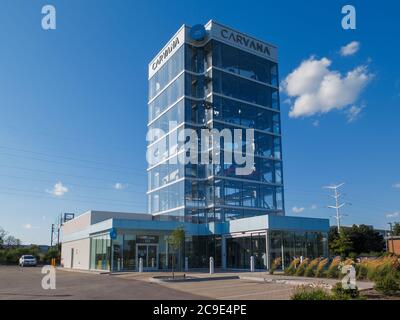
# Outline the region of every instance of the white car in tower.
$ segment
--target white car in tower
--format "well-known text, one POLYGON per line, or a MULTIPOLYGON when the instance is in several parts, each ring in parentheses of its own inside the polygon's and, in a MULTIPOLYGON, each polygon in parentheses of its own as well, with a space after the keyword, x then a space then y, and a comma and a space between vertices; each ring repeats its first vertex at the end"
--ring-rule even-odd
POLYGON ((35 257, 32 255, 23 255, 19 260, 19 264, 21 267, 30 266, 35 266, 37 265, 37 261, 35 257))

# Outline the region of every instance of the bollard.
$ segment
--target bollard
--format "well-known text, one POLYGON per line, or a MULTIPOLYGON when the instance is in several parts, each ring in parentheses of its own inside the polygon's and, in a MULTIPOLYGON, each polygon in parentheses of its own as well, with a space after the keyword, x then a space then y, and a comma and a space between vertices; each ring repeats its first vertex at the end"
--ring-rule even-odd
POLYGON ((214 274, 214 258, 212 257, 210 257, 209 267, 210 269, 210 274, 214 274))
POLYGON ((253 272, 255 271, 255 261, 254 256, 251 256, 250 259, 250 271, 253 272))
POLYGON ((143 272, 143 258, 139 258, 139 271, 140 273, 143 272))
POLYGON ((188 270, 188 257, 185 257, 185 268, 184 269, 186 273, 188 270))

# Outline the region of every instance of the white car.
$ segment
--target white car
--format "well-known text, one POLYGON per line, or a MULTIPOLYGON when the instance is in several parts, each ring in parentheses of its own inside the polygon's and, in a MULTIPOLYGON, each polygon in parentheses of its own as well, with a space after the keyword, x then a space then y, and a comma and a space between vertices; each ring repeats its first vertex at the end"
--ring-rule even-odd
POLYGON ((19 264, 21 267, 30 266, 35 266, 37 265, 37 261, 35 257, 32 255, 23 255, 19 260, 19 264))

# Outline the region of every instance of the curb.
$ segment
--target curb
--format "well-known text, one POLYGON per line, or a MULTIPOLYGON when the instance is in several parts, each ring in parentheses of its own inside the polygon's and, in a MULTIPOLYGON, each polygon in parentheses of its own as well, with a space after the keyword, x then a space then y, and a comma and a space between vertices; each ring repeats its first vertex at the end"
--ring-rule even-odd
POLYGON ((190 276, 185 279, 171 280, 173 279, 162 279, 155 277, 151 277, 150 276, 149 281, 155 283, 173 283, 192 282, 213 281, 218 280, 227 280, 240 279, 240 277, 238 276, 226 276, 206 277, 202 277, 190 276))
POLYGON ((110 274, 110 272, 104 271, 92 271, 86 270, 74 269, 62 267, 56 267, 57 272, 58 271, 62 271, 74 273, 92 274, 99 275, 110 274))
POLYGON ((272 279, 256 277, 246 276, 240 276, 238 277, 242 280, 254 281, 257 282, 270 283, 285 284, 293 286, 302 286, 300 285, 309 286, 318 286, 319 284, 327 288, 331 289, 332 285, 322 282, 318 283, 314 282, 310 282, 298 280, 277 279, 272 279))

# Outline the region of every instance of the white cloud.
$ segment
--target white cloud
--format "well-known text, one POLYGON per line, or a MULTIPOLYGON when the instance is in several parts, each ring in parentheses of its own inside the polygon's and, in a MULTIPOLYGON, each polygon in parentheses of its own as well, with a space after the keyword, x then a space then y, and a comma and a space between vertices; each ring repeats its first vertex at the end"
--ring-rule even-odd
POLYGON ((314 120, 316 121, 313 121, 312 125, 315 127, 319 127, 320 125, 320 121, 318 120, 314 120))
POLYGON ((400 183, 395 183, 393 186, 393 188, 397 188, 400 189, 400 183))
POLYGON ((60 197, 64 195, 64 194, 68 192, 68 188, 63 185, 62 182, 57 182, 54 186, 52 190, 47 190, 45 191, 55 196, 60 197))
POLYGON ((294 206, 292 209, 293 212, 297 214, 302 212, 306 209, 304 207, 300 207, 294 206))
POLYGON ((314 57, 310 57, 309 59, 302 62, 299 67, 289 74, 282 83, 282 90, 290 97, 294 99, 288 116, 295 118, 311 116, 318 114, 324 114, 336 109, 343 109, 353 104, 358 98, 362 91, 374 75, 369 73, 366 66, 362 65, 357 67, 343 75, 338 71, 328 69, 333 62, 325 57, 319 60, 314 57))
POLYGON ((311 210, 316 210, 317 209, 317 205, 316 204, 312 204, 310 207, 311 210))
POLYGON ((35 227, 33 226, 29 223, 25 224, 22 226, 22 227, 27 230, 36 229, 40 228, 39 227, 35 227))
POLYGON ((399 217, 400 216, 400 212, 393 212, 395 213, 386 214, 387 219, 388 218, 392 218, 399 217))
POLYGON ((122 190, 127 188, 127 184, 119 183, 120 182, 114 184, 114 189, 118 190, 122 190))
POLYGON ((358 51, 360 47, 360 43, 356 41, 353 41, 351 42, 345 46, 341 47, 341 48, 340 52, 341 56, 349 56, 353 55, 358 51))
POLYGON ((347 122, 350 123, 354 122, 358 119, 361 114, 361 113, 365 106, 358 106, 354 105, 347 109, 346 112, 347 122))

